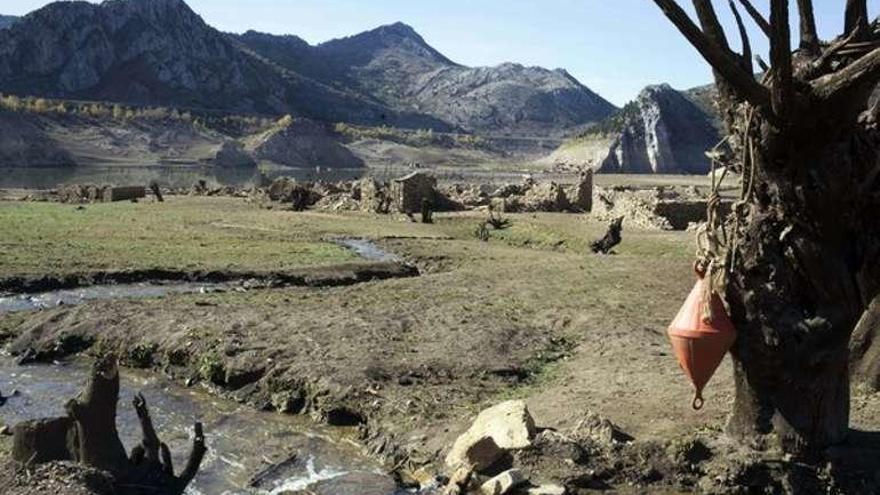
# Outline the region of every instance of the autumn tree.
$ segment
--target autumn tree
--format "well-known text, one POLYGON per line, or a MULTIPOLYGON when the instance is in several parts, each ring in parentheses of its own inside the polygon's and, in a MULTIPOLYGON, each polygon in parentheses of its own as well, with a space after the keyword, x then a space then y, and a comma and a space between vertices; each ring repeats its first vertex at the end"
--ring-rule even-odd
POLYGON ((848 341, 859 318, 880 289, 880 135, 877 128, 879 104, 871 95, 880 80, 880 36, 877 25, 869 24, 866 0, 846 0, 843 34, 827 43, 818 38, 812 0, 797 0, 800 17, 798 47, 792 48, 789 0, 770 0, 769 18, 747 0, 738 1, 770 42, 769 62, 758 59, 763 76, 755 78, 750 43, 738 6, 729 1, 742 42, 742 53, 733 51, 711 0, 693 0, 696 22, 673 0, 653 0, 665 15, 712 67, 718 90, 718 107, 728 129, 726 165, 743 174, 743 194, 725 225, 721 255, 713 261, 723 274, 714 286, 725 298, 740 336, 732 351, 737 397, 726 432, 740 443, 759 448, 778 442, 787 453, 809 453, 843 441, 849 432, 850 398, 848 341))

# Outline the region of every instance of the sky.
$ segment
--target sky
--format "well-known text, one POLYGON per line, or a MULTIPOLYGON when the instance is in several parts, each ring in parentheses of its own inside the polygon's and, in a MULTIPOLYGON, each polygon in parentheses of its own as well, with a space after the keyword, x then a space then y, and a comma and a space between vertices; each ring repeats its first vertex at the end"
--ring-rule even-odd
MULTIPOLYGON (((383 25, 401 21, 413 26, 432 46, 454 61, 469 66, 484 66, 510 62, 565 69, 584 84, 619 107, 634 98, 643 87, 650 84, 667 83, 680 90, 712 82, 710 69, 667 20, 651 0, 213 0, 187 0, 188 4, 211 25, 223 31, 242 32, 250 29, 277 34, 296 34, 313 44, 351 35, 383 25)), ((840 0, 813 0, 821 38, 831 39, 842 31, 844 2, 840 0)), ((48 3, 44 0, 2 0, 0 14, 23 15, 48 3)), ((715 5, 725 25, 732 47, 739 49, 739 39, 726 0, 714 0, 715 5)), ((766 61, 766 39, 745 16, 756 53, 763 53, 766 61)), ((871 17, 880 13, 880 0, 868 0, 871 17)), ((767 12, 768 0, 754 0, 755 5, 767 12)), ((680 0, 679 4, 689 9, 692 1, 680 0)), ((796 2, 792 0, 792 16, 796 15, 796 2)), ((797 32, 797 21, 792 21, 793 35, 797 32)))

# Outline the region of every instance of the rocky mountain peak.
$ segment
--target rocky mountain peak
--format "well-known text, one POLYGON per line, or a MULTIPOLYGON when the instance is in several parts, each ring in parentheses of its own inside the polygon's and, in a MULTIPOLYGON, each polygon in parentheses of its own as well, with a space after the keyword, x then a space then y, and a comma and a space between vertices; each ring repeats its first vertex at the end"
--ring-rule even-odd
POLYGON ((411 26, 399 22, 314 46, 293 35, 280 36, 252 31, 239 35, 222 33, 208 25, 182 0, 106 0, 99 4, 82 1, 53 3, 18 20, 13 29, 0 29, 0 93, 209 109, 231 112, 299 115, 322 121, 432 129, 440 131, 502 132, 532 136, 559 136, 607 117, 616 108, 564 72, 509 63, 494 67, 470 68, 456 64, 428 44, 411 26))
POLYGON ((389 55, 419 59, 423 63, 429 63, 441 65, 455 65, 454 63, 432 47, 410 26, 401 22, 382 26, 350 37, 328 41, 317 46, 321 51, 332 56, 345 57, 354 65, 366 65, 375 58, 389 55))
POLYGON ((713 147, 720 139, 711 117, 684 95, 667 84, 645 87, 634 101, 627 105, 617 118, 620 129, 601 168, 602 172, 643 173, 706 173, 710 167, 705 152, 713 147))
POLYGON ((4 29, 12 26, 19 18, 15 16, 0 15, 0 29, 4 29))

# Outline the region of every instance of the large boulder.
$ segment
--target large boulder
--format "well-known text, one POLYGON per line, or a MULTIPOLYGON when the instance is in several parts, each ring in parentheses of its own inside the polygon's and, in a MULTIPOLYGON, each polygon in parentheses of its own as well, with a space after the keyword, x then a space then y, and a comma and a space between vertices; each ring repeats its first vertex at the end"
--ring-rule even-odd
POLYGON ((296 210, 302 210, 315 204, 322 198, 308 183, 301 183, 291 178, 285 177, 281 177, 271 183, 266 192, 269 200, 289 204, 296 210))
POLYGON ((435 176, 422 172, 414 172, 404 177, 400 178, 394 180, 391 185, 391 196, 394 207, 401 213, 413 213, 421 211, 423 201, 427 200, 435 209, 437 201, 437 194, 436 190, 437 180, 435 176))
POLYGON ((452 471, 466 467, 478 472, 484 471, 503 458, 508 451, 518 450, 530 447, 536 434, 535 423, 523 401, 508 401, 485 410, 478 415, 470 428, 455 441, 445 460, 447 467, 452 471))

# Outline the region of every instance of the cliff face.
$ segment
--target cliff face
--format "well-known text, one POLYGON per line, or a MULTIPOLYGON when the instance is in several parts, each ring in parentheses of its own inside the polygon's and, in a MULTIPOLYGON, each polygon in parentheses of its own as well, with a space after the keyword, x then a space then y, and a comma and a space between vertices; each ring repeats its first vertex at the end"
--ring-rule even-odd
POLYGON ((107 100, 129 103, 214 109, 229 112, 290 113, 320 120, 443 130, 465 130, 474 132, 560 135, 568 130, 599 121, 613 112, 616 108, 563 71, 508 64, 484 68, 465 68, 444 57, 409 26, 397 23, 350 37, 313 46, 299 38, 249 32, 242 35, 223 34, 205 23, 183 0, 106 0, 98 5, 86 2, 56 2, 15 21, 0 18, 0 92, 62 98, 107 100))
POLYGON ((715 146, 721 138, 713 123, 712 117, 687 98, 667 85, 647 87, 626 110, 622 123, 622 128, 613 142, 607 157, 600 166, 601 171, 607 173, 680 173, 707 174, 711 165, 704 153, 715 146))

